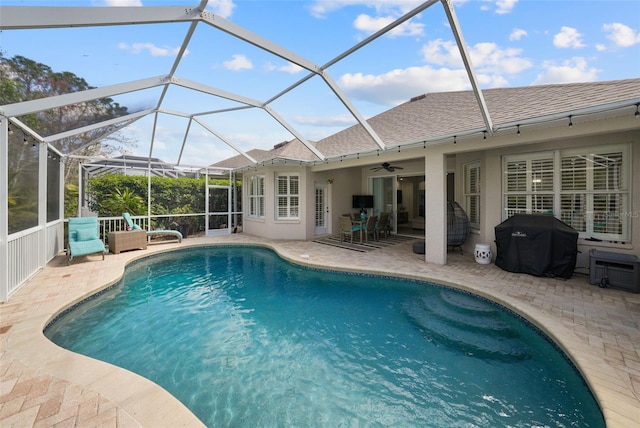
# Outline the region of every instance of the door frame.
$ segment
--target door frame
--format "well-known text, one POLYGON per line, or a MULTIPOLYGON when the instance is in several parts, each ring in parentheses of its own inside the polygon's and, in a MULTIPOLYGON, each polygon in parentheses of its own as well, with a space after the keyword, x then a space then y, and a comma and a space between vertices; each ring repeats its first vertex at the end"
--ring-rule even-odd
POLYGON ((325 235, 330 233, 331 227, 331 213, 329 205, 329 191, 330 187, 327 183, 321 182, 315 182, 314 187, 314 236, 325 235), (322 212, 317 211, 319 207, 317 190, 322 190, 323 196, 322 206, 320 208, 322 212), (324 226, 317 226, 318 214, 322 214, 324 221, 324 226))
POLYGON ((219 235, 230 234, 232 229, 232 190, 231 186, 215 185, 207 185, 205 206, 206 210, 205 215, 205 226, 206 236, 215 236, 219 235), (222 189, 227 191, 227 212, 210 212, 210 192, 215 189, 222 189), (209 229, 209 220, 211 215, 226 215, 227 217, 227 228, 213 229, 209 229))

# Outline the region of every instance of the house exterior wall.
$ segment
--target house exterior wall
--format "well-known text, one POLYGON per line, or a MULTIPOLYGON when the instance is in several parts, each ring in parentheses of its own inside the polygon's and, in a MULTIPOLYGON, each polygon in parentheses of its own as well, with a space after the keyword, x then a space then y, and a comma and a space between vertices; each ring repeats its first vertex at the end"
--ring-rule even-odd
POLYGON ((503 180, 502 161, 504 156, 510 155, 621 144, 629 144, 631 159, 631 201, 630 212, 624 214, 631 217, 631 241, 623 243, 597 242, 579 239, 577 267, 585 267, 589 265, 588 254, 592 248, 620 253, 640 255, 640 130, 634 129, 625 131, 574 137, 564 137, 536 143, 513 145, 481 151, 467 152, 456 154, 456 199, 463 200, 463 166, 470 162, 479 161, 481 166, 481 224, 479 229, 473 229, 467 243, 463 246, 463 250, 473 252, 476 243, 492 244, 492 250, 495 256, 495 227, 503 221, 503 180))
POLYGON ((243 175, 243 206, 246 207, 243 217, 243 232, 270 239, 279 240, 295 240, 306 239, 306 229, 308 221, 308 200, 313 198, 313 194, 308 191, 309 174, 307 169, 295 166, 284 166, 279 166, 259 168, 255 171, 247 172, 243 175), (276 178, 279 173, 294 173, 299 174, 299 186, 300 190, 299 199, 299 219, 277 220, 276 191, 276 178), (249 201, 248 197, 249 181, 252 175, 265 175, 265 213, 264 218, 251 218, 248 214, 249 201))
MULTIPOLYGON (((352 194, 370 194, 370 179, 377 176, 402 175, 425 175, 427 227, 424 232, 428 244, 424 260, 434 263, 446 263, 446 176, 450 171, 455 173, 454 199, 464 205, 464 164, 479 161, 481 170, 480 185, 481 222, 479 228, 473 230, 462 250, 472 253, 477 243, 491 244, 495 255, 495 226, 503 222, 503 183, 502 160, 505 155, 522 154, 629 143, 631 160, 631 202, 629 215, 631 219, 631 241, 622 243, 579 241, 578 266, 587 266, 589 250, 593 248, 631 254, 640 254, 640 191, 640 125, 640 121, 630 116, 576 124, 572 129, 563 123, 535 130, 523 129, 522 134, 504 133, 483 139, 481 135, 473 138, 459 138, 456 144, 450 141, 443 144, 384 152, 379 156, 357 157, 305 167, 284 165, 259 168, 256 173, 264 173, 266 177, 266 214, 264 219, 256 220, 245 217, 245 232, 272 239, 310 240, 315 237, 315 182, 326 183, 330 177, 333 182, 327 186, 330 217, 328 234, 337 234, 338 216, 354 211, 350 202, 352 194), (300 174, 300 219, 295 221, 276 221, 275 216, 275 177, 278 172, 296 172, 300 174), (390 173, 383 170, 375 172, 370 169, 384 162, 399 164, 405 169, 390 173)), ((245 178, 253 174, 246 172, 245 178)))

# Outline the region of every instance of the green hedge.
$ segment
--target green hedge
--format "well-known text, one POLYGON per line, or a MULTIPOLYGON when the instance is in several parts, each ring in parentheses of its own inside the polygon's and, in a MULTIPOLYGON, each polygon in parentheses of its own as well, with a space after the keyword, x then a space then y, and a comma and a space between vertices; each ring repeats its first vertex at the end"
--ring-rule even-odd
MULTIPOLYGON (((123 211, 127 211, 134 215, 147 215, 148 185, 147 176, 128 176, 115 174, 96 177, 88 179, 87 192, 90 201, 89 208, 100 216, 120 216, 123 211)), ((183 178, 151 177, 151 215, 205 213, 205 191, 206 185, 205 178, 183 178)), ((198 230, 204 230, 204 218, 191 218, 158 220, 157 224, 151 225, 155 228, 175 228, 175 222, 188 224, 192 233, 198 230)), ((208 180, 210 185, 228 185, 229 181, 225 179, 208 180)))

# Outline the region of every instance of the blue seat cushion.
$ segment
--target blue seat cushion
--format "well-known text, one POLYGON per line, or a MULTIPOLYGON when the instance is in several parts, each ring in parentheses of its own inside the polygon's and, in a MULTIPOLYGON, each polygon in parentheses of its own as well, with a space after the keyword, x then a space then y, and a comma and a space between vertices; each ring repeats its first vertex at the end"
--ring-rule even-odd
POLYGON ((70 254, 71 257, 90 254, 101 252, 105 252, 105 247, 103 242, 98 239, 87 241, 80 241, 72 242, 74 241, 69 242, 70 254))

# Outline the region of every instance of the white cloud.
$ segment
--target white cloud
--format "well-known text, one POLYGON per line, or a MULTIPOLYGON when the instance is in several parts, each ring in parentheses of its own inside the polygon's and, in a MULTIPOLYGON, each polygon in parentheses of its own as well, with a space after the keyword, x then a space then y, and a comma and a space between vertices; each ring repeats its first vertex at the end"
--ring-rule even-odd
POLYGON ((635 44, 640 43, 640 33, 633 29, 623 24, 619 23, 613 23, 609 24, 604 24, 603 29, 607 34, 607 38, 612 41, 613 41, 616 46, 625 47, 629 47, 635 44))
POLYGON ((350 126, 356 123, 355 117, 347 114, 330 116, 321 117, 315 116, 311 117, 297 116, 293 117, 293 121, 297 124, 304 125, 310 125, 322 127, 331 127, 338 126, 343 127, 350 126))
POLYGON ((121 7, 128 6, 130 7, 135 6, 135 7, 139 6, 143 6, 142 1, 140 0, 104 0, 105 6, 114 7, 121 7))
POLYGON ((520 40, 523 37, 528 35, 527 31, 515 27, 509 36, 509 40, 514 41, 520 40))
POLYGON ((515 6, 518 1, 519 0, 499 0, 495 2, 497 7, 496 12, 498 14, 506 14, 511 13, 511 12, 515 6))
MULTIPOLYGON (((152 56, 174 56, 178 54, 180 47, 159 47, 151 43, 133 43, 132 45, 122 42, 118 44, 118 48, 124 50, 130 51, 134 54, 139 54, 144 51, 148 51, 152 56)), ((185 51, 185 55, 188 55, 188 51, 189 50, 185 51)))
POLYGON ((277 70, 285 72, 291 74, 296 74, 300 72, 304 69, 296 64, 292 63, 288 63, 287 65, 280 67, 277 68, 277 70))
POLYGON ((234 54, 231 60, 223 62, 223 66, 227 69, 235 71, 246 70, 253 69, 253 65, 251 61, 245 56, 240 54, 234 54))
MULTIPOLYGON (((397 19, 391 16, 379 17, 374 17, 364 14, 360 14, 354 22, 354 27, 358 30, 371 34, 381 29, 395 21, 397 19)), ((424 24, 408 21, 396 27, 391 32, 387 33, 392 36, 418 36, 424 34, 424 24)))
POLYGON ((563 26, 561 27, 561 31, 554 36, 553 41, 554 45, 558 48, 580 48, 585 46, 582 41, 582 36, 575 28, 563 26))
POLYGON ((532 63, 527 58, 518 57, 523 50, 513 48, 501 49, 496 43, 479 43, 471 47, 469 51, 473 65, 479 71, 484 73, 488 72, 498 74, 504 73, 513 75, 531 67, 532 63))
POLYGON ((394 106, 406 101, 412 97, 427 92, 436 92, 460 90, 466 90, 471 87, 465 70, 453 70, 445 68, 435 69, 428 66, 412 67, 404 69, 397 69, 381 75, 367 75, 360 73, 343 75, 339 80, 340 87, 351 97, 386 106, 394 106))
MULTIPOLYGON (((501 49, 497 44, 485 42, 476 44, 468 49, 472 64, 476 70, 481 73, 500 74, 516 74, 533 66, 531 61, 525 58, 519 56, 523 50, 514 48, 506 49, 501 49)), ((445 41, 438 39, 424 45, 422 51, 424 58, 426 62, 438 65, 460 68, 464 66, 458 47, 453 41, 445 41)))
POLYGON ((218 15, 223 18, 229 18, 232 14, 233 10, 236 6, 232 0, 209 0, 207 5, 207 9, 218 15))
POLYGON ((287 63, 287 65, 281 66, 276 65, 271 62, 264 63, 263 69, 268 72, 279 71, 291 74, 297 74, 305 69, 293 63, 287 63))
POLYGON ((583 57, 574 57, 558 65, 551 61, 547 61, 543 63, 544 72, 539 74, 533 83, 534 85, 541 84, 582 82, 595 81, 599 72, 597 69, 588 67, 587 62, 583 57))
MULTIPOLYGON (((330 13, 345 7, 356 6, 363 6, 375 9, 378 14, 389 14, 399 16, 413 9, 422 3, 424 0, 387 0, 383 1, 377 0, 316 0, 309 9, 313 17, 323 18, 330 13)), ((464 3, 464 1, 455 1, 455 4, 464 3)))

